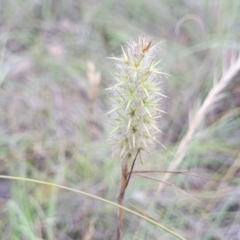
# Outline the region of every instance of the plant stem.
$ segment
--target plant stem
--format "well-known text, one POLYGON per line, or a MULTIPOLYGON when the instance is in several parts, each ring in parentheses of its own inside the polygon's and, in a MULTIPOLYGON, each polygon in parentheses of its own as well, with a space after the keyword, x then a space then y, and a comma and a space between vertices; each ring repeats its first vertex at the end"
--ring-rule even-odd
MULTIPOLYGON (((128 163, 123 163, 122 168, 121 184, 120 193, 118 199, 118 204, 122 206, 123 206, 125 193, 130 180, 133 169, 138 155, 141 149, 138 149, 135 157, 132 164, 130 172, 128 174, 128 163)), ((122 236, 122 222, 124 210, 121 208, 119 208, 118 215, 117 235, 117 240, 121 240, 122 236)))

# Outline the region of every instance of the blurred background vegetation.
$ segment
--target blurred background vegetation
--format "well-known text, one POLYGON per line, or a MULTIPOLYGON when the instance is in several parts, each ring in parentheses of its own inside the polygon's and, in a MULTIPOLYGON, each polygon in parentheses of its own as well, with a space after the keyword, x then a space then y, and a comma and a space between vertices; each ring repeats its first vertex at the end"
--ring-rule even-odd
MULTIPOLYGON (((121 167, 121 163, 111 157, 111 147, 107 142, 110 123, 104 114, 109 108, 108 95, 104 89, 112 84, 112 62, 105 57, 120 54, 120 46, 130 39, 144 33, 156 41, 164 41, 157 54, 162 60, 162 70, 170 74, 169 78, 163 80, 163 92, 169 97, 163 101, 163 108, 168 114, 162 117, 160 127, 164 133, 157 138, 168 150, 159 145, 146 158, 143 164, 138 164, 135 169, 167 170, 173 159, 178 146, 188 127, 189 123, 214 85, 228 69, 239 53, 240 45, 240 2, 221 0, 208 1, 174 0, 89 1, 71 0, 1 0, 0 5, 0 173, 3 174, 42 180, 59 184, 88 192, 115 202, 118 194, 121 167)), ((126 206, 153 218, 187 239, 202 240, 240 240, 240 94, 240 76, 238 73, 224 89, 222 98, 213 103, 193 138, 183 161, 176 171, 186 170, 204 178, 185 174, 173 174, 168 181, 176 186, 166 185, 162 191, 158 192, 159 182, 152 179, 133 176, 126 194, 126 206)), ((0 239, 13 240, 59 239, 66 240, 115 239, 116 225, 116 208, 102 202, 73 193, 37 184, 1 179, 0 184, 0 239)), ((124 239, 175 239, 175 237, 133 215, 126 213, 124 220, 124 239)), ((155 173, 150 175, 160 180, 164 174, 155 173)))

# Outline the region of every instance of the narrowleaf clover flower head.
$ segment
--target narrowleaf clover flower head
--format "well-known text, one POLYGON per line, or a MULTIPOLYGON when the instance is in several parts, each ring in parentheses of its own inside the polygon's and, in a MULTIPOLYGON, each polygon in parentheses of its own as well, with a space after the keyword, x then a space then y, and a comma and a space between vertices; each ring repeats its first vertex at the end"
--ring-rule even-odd
POLYGON ((168 74, 161 72, 158 66, 161 61, 157 61, 154 54, 156 49, 157 44, 150 40, 145 36, 141 36, 137 39, 127 44, 126 47, 122 47, 122 57, 110 57, 115 61, 116 70, 113 74, 116 83, 111 87, 107 89, 111 92, 112 109, 107 113, 111 115, 111 120, 113 128, 110 134, 110 139, 114 145, 114 156, 119 159, 128 162, 133 158, 135 154, 141 150, 148 151, 149 148, 156 140, 155 136, 157 132, 161 132, 158 127, 158 119, 163 112, 159 107, 159 103, 164 96, 161 92, 161 77, 168 74))

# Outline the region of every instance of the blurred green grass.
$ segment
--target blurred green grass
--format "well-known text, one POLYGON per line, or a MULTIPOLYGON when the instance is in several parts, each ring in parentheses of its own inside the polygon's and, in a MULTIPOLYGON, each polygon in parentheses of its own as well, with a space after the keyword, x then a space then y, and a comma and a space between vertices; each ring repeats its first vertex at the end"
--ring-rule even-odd
MULTIPOLYGON (((158 54, 162 60, 162 69, 172 75, 163 81, 163 90, 169 98, 164 100, 163 107, 168 114, 162 118, 160 129, 164 132, 158 140, 174 153, 186 130, 189 121, 213 86, 213 80, 218 80, 224 70, 230 66, 230 60, 239 53, 240 2, 236 1, 178 1, 174 0, 156 1, 151 0, 129 1, 93 1, 9 0, 0 2, 0 172, 5 174, 43 180, 69 186, 115 201, 117 197, 121 163, 111 159, 111 150, 107 142, 107 134, 110 123, 104 114, 109 107, 108 97, 104 89, 111 84, 111 62, 106 57, 120 54, 120 45, 142 33, 148 34, 156 41, 165 40, 158 54), (94 62, 97 71, 101 72, 101 83, 99 87, 99 94, 92 113, 89 98, 90 85, 87 75, 87 60, 94 62)), ((239 155, 240 133, 239 109, 240 103, 240 85, 239 73, 224 91, 225 97, 213 105, 204 122, 192 141, 190 148, 179 170, 188 170, 202 176, 207 176, 213 180, 208 180, 180 174, 174 175, 170 181, 200 201, 203 206, 208 207, 206 212, 190 198, 167 186, 160 196, 155 194, 158 183, 152 180, 133 176, 126 197, 126 206, 134 205, 145 210, 148 214, 188 239, 214 240, 223 239, 238 239, 240 222, 239 199, 240 190, 239 179, 240 159, 239 155)), ((94 219, 92 239, 114 239, 116 227, 116 209, 94 200, 63 191, 29 183, 12 182, 10 192, 3 188, 1 195, 10 200, 0 206, 0 239, 86 239, 91 235, 90 224, 94 219)), ((173 237, 129 214, 125 214, 124 239, 173 239, 173 237)), ((142 165, 138 164, 137 169, 154 169, 165 170, 173 158, 171 154, 159 145, 142 165)), ((153 175, 161 179, 162 175, 153 175)))

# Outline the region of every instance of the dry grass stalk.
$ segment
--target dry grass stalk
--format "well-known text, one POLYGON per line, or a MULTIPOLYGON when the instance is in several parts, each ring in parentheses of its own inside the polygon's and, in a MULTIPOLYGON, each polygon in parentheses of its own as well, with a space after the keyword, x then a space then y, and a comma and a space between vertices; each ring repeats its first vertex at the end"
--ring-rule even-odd
POLYGON ((86 233, 85 234, 83 239, 86 240, 90 240, 94 237, 93 236, 95 230, 95 226, 96 220, 95 218, 93 219, 92 219, 86 233))
POLYGON ((87 61, 87 69, 86 73, 88 78, 89 83, 89 87, 88 96, 90 102, 88 118, 89 134, 91 139, 93 139, 94 134, 94 130, 95 128, 93 122, 94 124, 94 120, 93 116, 94 112, 94 108, 96 101, 98 97, 99 90, 99 86, 101 82, 101 73, 97 71, 95 66, 94 62, 90 61, 87 61))
POLYGON ((89 86, 90 86, 88 94, 89 99, 91 104, 91 108, 93 108, 94 105, 98 96, 99 89, 99 85, 101 81, 101 73, 97 71, 96 70, 94 62, 90 61, 87 61, 87 75, 89 82, 89 86))
MULTIPOLYGON (((176 157, 173 160, 168 169, 168 171, 172 171, 176 170, 183 160, 185 156, 189 146, 189 144, 198 128, 200 125, 203 119, 209 110, 209 109, 218 99, 219 95, 223 90, 230 82, 233 78, 240 70, 240 57, 239 57, 222 76, 220 80, 215 84, 211 90, 201 106, 189 124, 188 130, 183 138, 180 143, 176 153, 176 157)), ((168 180, 171 175, 170 173, 166 173, 163 178, 162 180, 164 181, 168 180)), ((163 189, 164 185, 163 183, 160 183, 157 191, 159 192, 163 189)))

